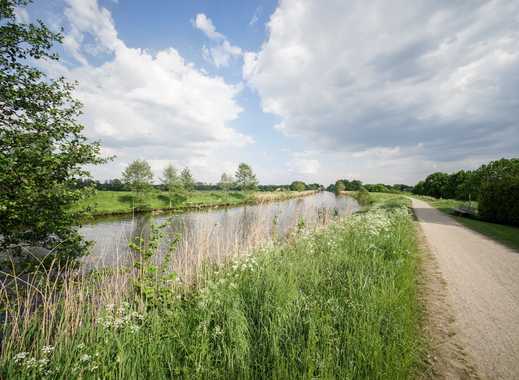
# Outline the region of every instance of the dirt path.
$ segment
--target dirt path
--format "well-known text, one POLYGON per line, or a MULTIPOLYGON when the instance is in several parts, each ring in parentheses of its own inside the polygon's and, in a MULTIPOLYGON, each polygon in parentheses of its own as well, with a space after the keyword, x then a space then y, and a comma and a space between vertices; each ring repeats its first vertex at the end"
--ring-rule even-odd
POLYGON ((445 282, 446 300, 452 309, 453 319, 453 332, 467 357, 467 362, 472 362, 481 378, 486 379, 519 379, 519 254, 487 238, 460 225, 452 218, 444 214, 422 201, 413 199, 413 207, 429 248, 436 263, 439 274, 445 282))

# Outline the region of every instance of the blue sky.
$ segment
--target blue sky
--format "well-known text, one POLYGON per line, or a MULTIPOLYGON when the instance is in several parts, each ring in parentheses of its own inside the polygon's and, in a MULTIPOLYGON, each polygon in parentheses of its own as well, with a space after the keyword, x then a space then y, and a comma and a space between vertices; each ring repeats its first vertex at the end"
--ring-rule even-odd
POLYGON ((54 28, 65 28, 61 63, 43 63, 50 75, 63 75, 80 83, 76 94, 84 104, 83 122, 90 138, 102 141, 105 153, 118 156, 112 163, 91 170, 98 179, 115 178, 133 158, 148 159, 158 178, 163 167, 171 162, 178 167, 190 166, 198 180, 216 182, 222 172, 233 172, 240 161, 251 163, 262 183, 286 183, 296 179, 327 184, 338 178, 357 178, 366 182, 413 183, 430 172, 473 168, 488 160, 519 154, 519 50, 518 3, 514 1, 447 1, 389 2, 285 0, 277 1, 237 1, 37 0, 26 11, 18 10, 20 22, 41 18, 54 28))

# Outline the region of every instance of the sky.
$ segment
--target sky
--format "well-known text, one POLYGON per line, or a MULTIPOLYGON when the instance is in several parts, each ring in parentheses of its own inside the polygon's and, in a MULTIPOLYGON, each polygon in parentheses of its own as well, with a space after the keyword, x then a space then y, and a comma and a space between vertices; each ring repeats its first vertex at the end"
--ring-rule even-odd
POLYGON ((178 168, 189 166, 198 181, 217 182, 223 172, 233 173, 240 162, 250 163, 262 184, 280 184, 298 180, 328 184, 340 178, 359 179, 366 183, 413 184, 436 170, 449 172, 474 168, 495 158, 519 156, 519 1, 441 0, 394 1, 334 0, 247 0, 37 0, 27 8, 16 10, 19 23, 41 19, 55 30, 63 29, 64 38, 59 62, 40 62, 42 69, 52 76, 62 75, 79 83, 74 95, 84 103, 82 119, 87 137, 102 142, 103 154, 117 156, 111 163, 90 169, 95 179, 117 178, 132 159, 147 159, 157 178, 169 162, 178 168))

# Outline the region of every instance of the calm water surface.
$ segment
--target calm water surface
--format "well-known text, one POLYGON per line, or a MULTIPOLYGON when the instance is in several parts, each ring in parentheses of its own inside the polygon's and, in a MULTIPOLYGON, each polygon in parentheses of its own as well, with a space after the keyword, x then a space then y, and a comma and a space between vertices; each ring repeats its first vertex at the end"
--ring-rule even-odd
POLYGON ((303 223, 306 228, 312 228, 320 224, 324 224, 336 217, 349 215, 360 209, 358 203, 352 197, 338 196, 328 192, 321 192, 314 195, 283 201, 221 209, 191 212, 180 214, 140 215, 99 221, 94 224, 84 226, 81 231, 85 238, 94 242, 91 254, 83 259, 83 266, 87 269, 108 266, 130 265, 136 254, 128 249, 128 243, 138 237, 148 238, 150 223, 160 224, 168 222, 165 232, 166 237, 164 247, 168 245, 167 240, 177 236, 179 240, 172 264, 177 271, 187 271, 199 266, 205 259, 220 260, 230 255, 245 251, 273 238, 282 237, 303 223))

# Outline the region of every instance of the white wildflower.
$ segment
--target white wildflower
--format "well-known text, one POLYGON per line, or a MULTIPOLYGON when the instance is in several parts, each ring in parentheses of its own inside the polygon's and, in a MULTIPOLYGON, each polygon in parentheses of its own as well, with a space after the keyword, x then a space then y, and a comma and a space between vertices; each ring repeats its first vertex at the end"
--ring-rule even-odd
POLYGON ((107 311, 112 312, 114 310, 115 306, 114 304, 107 304, 105 307, 105 308, 107 311))
POLYGON ((80 358, 80 362, 84 363, 89 361, 91 360, 91 356, 87 354, 82 354, 80 358))
POLYGON ((48 354, 52 353, 54 351, 54 347, 52 346, 44 346, 41 350, 43 354, 47 355, 48 354))
POLYGON ((28 355, 28 353, 26 352, 20 352, 14 356, 14 360, 17 364, 25 359, 28 355))

